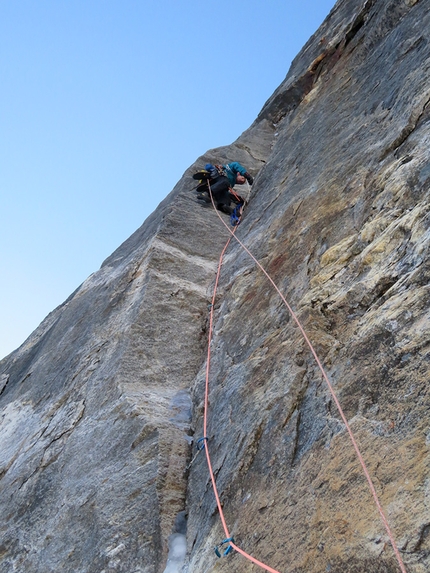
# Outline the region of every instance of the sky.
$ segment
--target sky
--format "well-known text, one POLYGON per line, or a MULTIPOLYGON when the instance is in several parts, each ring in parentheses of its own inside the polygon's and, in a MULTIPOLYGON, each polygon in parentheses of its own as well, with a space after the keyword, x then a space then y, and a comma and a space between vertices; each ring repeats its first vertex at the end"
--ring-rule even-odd
POLYGON ((22 344, 49 312, 63 302, 90 274, 98 270, 103 261, 138 228, 175 185, 187 168, 208 149, 232 143, 254 120, 264 104, 285 77, 293 59, 329 13, 336 0, 116 0, 3 0, 0 5, 0 196, 0 359, 22 344))

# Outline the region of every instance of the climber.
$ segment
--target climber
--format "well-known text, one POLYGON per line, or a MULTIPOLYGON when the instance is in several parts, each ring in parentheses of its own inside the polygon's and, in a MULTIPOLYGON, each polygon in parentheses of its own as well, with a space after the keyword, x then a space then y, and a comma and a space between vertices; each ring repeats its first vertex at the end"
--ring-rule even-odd
POLYGON ((197 173, 192 177, 201 181, 197 188, 198 196, 198 200, 208 203, 211 202, 209 194, 208 181, 217 209, 230 215, 234 210, 230 207, 232 201, 237 204, 244 202, 242 198, 234 192, 232 188, 237 184, 242 185, 247 181, 251 186, 253 182, 253 178, 241 164, 237 162, 232 162, 218 167, 211 164, 205 164, 205 170, 197 173))

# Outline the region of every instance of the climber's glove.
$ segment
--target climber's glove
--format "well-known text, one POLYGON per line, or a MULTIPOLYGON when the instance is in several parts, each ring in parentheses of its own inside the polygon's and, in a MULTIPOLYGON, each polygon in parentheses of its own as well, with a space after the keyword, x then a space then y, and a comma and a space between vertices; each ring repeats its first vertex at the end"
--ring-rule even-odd
POLYGON ((254 180, 252 176, 247 172, 244 175, 244 176, 250 185, 252 185, 254 180))

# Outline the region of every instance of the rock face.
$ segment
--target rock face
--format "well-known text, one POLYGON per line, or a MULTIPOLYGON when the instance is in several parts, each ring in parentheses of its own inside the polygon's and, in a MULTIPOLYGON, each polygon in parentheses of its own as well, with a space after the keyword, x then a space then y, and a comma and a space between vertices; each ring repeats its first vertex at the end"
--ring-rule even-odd
MULTIPOLYGON (((218 258, 229 235, 214 211, 195 202, 191 173, 208 162, 240 161, 256 176, 244 220, 236 233, 268 271, 297 314, 326 369, 367 464, 408 573, 430 571, 429 284, 430 90, 430 4, 424 0, 341 0, 295 60, 286 79, 267 102, 254 124, 233 145, 208 152, 191 167, 154 214, 62 305, 53 311, 20 348, 0 363, 0 572, 161 573, 166 566, 169 536, 187 534, 186 572, 194 573, 259 571, 236 552, 218 560, 212 548, 224 538, 204 456, 200 453, 186 470, 193 454, 191 443, 201 437, 208 310, 218 258)), ((345 428, 313 358, 293 320, 262 272, 236 242, 226 254, 215 312, 208 439, 225 516, 238 546, 281 573, 394 573, 400 570, 345 428)))

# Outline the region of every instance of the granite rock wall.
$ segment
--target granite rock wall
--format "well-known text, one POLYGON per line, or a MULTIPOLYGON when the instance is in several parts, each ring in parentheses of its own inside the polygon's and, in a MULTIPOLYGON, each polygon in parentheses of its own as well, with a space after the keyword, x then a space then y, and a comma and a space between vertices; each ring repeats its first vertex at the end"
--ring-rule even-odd
MULTIPOLYGON (((341 0, 294 61, 285 80, 266 103, 253 125, 232 145, 210 151, 196 161, 149 219, 92 274, 62 305, 53 311, 23 345, 0 363, 0 572, 160 573, 166 568, 170 536, 187 534, 187 554, 183 570, 189 573, 257 571, 237 553, 218 559, 212 548, 224 538, 203 454, 195 455, 195 442, 201 435, 208 310, 218 258, 228 236, 215 211, 196 202, 191 174, 207 162, 241 161, 256 178, 238 235, 268 271, 298 315, 325 366, 362 451, 409 573, 424 573, 430 569, 429 287, 430 87, 430 5, 424 0, 341 0)), ((215 313, 208 438, 225 516, 238 545, 282 573, 395 573, 399 568, 340 416, 300 332, 263 274, 238 244, 232 242, 225 259, 215 313)))

